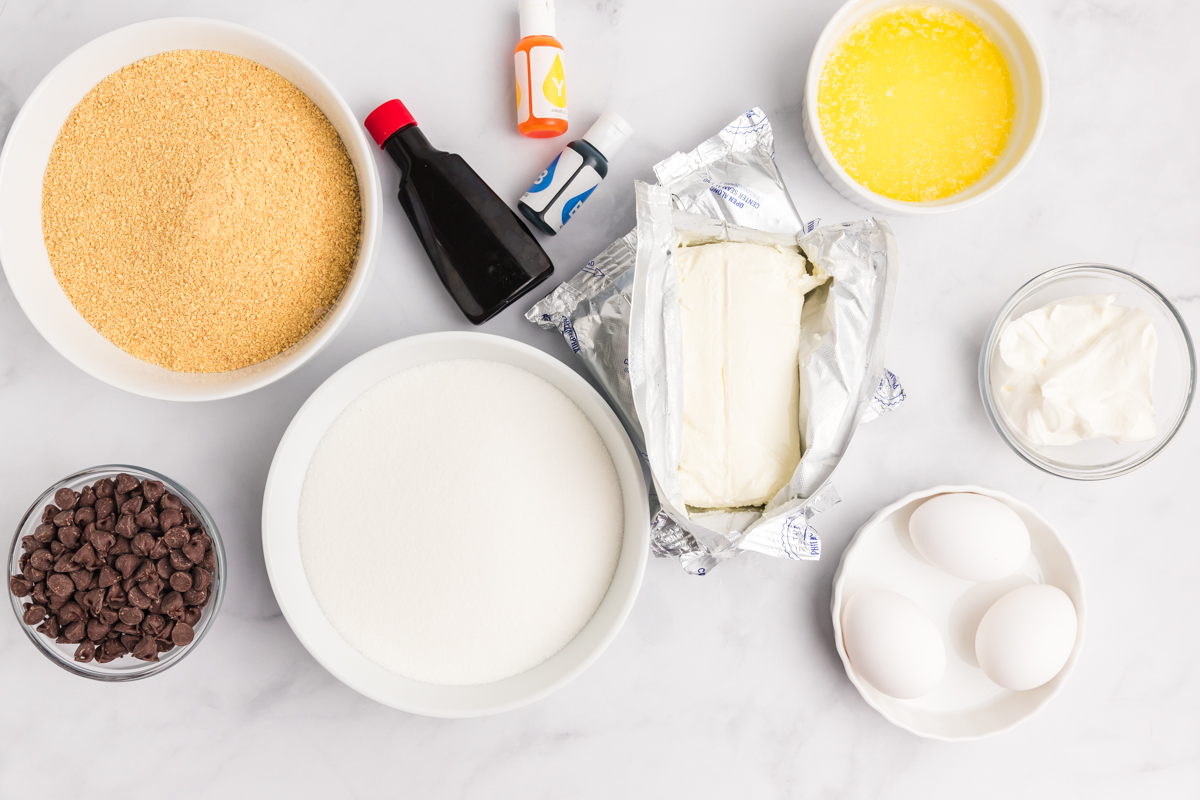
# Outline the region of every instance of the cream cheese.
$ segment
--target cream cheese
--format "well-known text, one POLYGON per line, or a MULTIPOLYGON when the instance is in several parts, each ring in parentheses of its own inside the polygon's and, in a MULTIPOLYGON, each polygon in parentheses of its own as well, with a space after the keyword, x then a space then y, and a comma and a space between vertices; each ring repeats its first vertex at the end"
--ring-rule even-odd
POLYGON ((1069 297, 1034 310, 1008 324, 1001 334, 994 369, 995 400, 1011 425, 1028 440, 1039 445, 1069 445, 1086 439, 1108 438, 1118 442, 1148 441, 1156 435, 1151 389, 1158 339, 1149 313, 1115 305, 1115 295, 1069 297))
POLYGON ((763 505, 790 481, 801 457, 799 422, 799 365, 800 325, 805 293, 825 280, 807 274, 805 258, 796 251, 755 244, 725 242, 676 249, 673 260, 680 279, 679 303, 683 357, 683 431, 678 476, 683 499, 689 507, 724 508, 763 505))

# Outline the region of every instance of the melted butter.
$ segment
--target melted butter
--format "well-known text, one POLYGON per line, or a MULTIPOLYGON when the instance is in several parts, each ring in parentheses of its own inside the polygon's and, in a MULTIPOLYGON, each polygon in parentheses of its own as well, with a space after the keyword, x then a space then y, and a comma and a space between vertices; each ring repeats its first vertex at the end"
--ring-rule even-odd
POLYGON ((1012 80, 1003 55, 976 24, 956 12, 929 6, 905 5, 883 11, 858 24, 835 46, 824 66, 818 96, 819 117, 824 136, 837 162, 859 183, 877 193, 896 200, 918 202, 935 200, 958 193, 983 177, 1002 153, 1010 132, 1015 109, 1012 80))

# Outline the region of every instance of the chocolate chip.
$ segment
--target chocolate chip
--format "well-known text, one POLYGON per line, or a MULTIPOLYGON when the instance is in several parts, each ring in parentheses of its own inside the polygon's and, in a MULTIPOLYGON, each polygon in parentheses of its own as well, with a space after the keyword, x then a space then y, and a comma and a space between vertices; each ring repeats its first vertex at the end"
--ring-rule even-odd
POLYGON ((193 589, 183 593, 183 598, 185 603, 190 606, 203 606, 207 603, 208 597, 208 592, 201 590, 193 589))
MULTIPOLYGON (((181 616, 185 601, 180 592, 172 591, 162 598, 162 611, 166 616, 175 617, 181 616)), ((198 605, 195 603, 188 603, 188 605, 198 605)))
POLYGON ((113 534, 99 530, 93 530, 88 537, 88 541, 93 547, 98 556, 102 556, 106 554, 115 543, 116 538, 113 534))
POLYGON ((190 509, 184 508, 184 518, 185 516, 184 526, 189 530, 195 530, 200 527, 199 521, 190 509))
POLYGON ((201 617, 203 612, 199 607, 191 606, 185 608, 181 621, 186 624, 193 627, 197 624, 201 617))
POLYGON ((140 583, 153 579, 157 579, 157 569, 153 561, 149 559, 142 559, 139 563, 138 569, 133 576, 134 580, 140 583))
POLYGON ((161 502, 161 508, 168 509, 182 510, 183 506, 181 499, 177 496, 168 492, 163 495, 161 502))
POLYGON ((149 479, 144 479, 141 485, 143 494, 146 500, 152 503, 156 502, 162 497, 165 492, 165 485, 160 481, 149 479))
POLYGON ((151 604, 150 600, 139 588, 135 587, 129 590, 127 597, 129 603, 143 610, 148 609, 151 604))
POLYGON ((112 514, 103 517, 96 522, 97 529, 110 533, 115 531, 116 523, 116 517, 112 514))
POLYGON ((106 626, 111 626, 117 622, 119 618, 119 612, 110 608, 102 608, 95 617, 106 626))
POLYGON ((103 642, 104 637, 108 636, 108 632, 112 629, 112 625, 99 619, 95 619, 88 622, 88 638, 95 642, 103 642))
POLYGON ((156 540, 149 553, 149 557, 156 560, 161 559, 167 556, 169 552, 169 548, 163 539, 160 538, 156 540))
POLYGON ((76 505, 79 495, 68 487, 64 487, 57 490, 54 496, 55 504, 61 509, 66 510, 73 509, 76 505))
POLYGON ((164 509, 159 515, 159 527, 161 531, 165 532, 174 527, 180 526, 184 520, 182 512, 174 508, 166 508, 164 505, 164 509))
POLYGON ((156 636, 162 632, 166 625, 166 620, 161 614, 155 613, 146 614, 141 626, 141 630, 147 635, 152 636, 156 636))
POLYGON ((127 494, 139 486, 139 481, 133 476, 126 473, 121 473, 116 476, 115 487, 117 493, 127 494))
POLYGON ((128 514, 136 517, 141 512, 144 500, 141 496, 132 496, 119 508, 122 515, 128 514))
POLYGON ((103 588, 95 588, 85 593, 82 601, 80 604, 88 613, 94 616, 99 615, 103 606, 104 592, 103 588))
POLYGON ((61 528, 73 524, 74 518, 74 510, 65 510, 60 512, 53 517, 53 524, 57 527, 61 528))
POLYGON ((44 507, 41 519, 41 523, 51 523, 56 516, 60 513, 60 509, 56 506, 52 505, 48 505, 44 507))
POLYGON ((111 498, 114 494, 114 480, 106 477, 96 482, 94 489, 98 498, 111 498))
POLYGON ((137 525, 134 519, 131 515, 123 514, 118 519, 115 526, 115 533, 126 538, 132 538, 137 532, 137 525))
POLYGON ((138 625, 144 619, 145 613, 140 609, 133 606, 126 606, 119 611, 118 615, 121 622, 127 625, 138 625))
POLYGON ((97 498, 94 488, 89 485, 82 488, 78 500, 78 505, 82 507, 89 507, 94 506, 97 498))
POLYGON ((98 519, 102 519, 115 513, 115 503, 111 497, 98 497, 94 507, 95 512, 98 519))
POLYGON ((28 580, 19 576, 11 576, 9 588, 12 594, 17 597, 24 597, 28 595, 32 586, 28 580))
POLYGON ((167 531, 163 538, 169 548, 176 549, 181 548, 192 539, 185 527, 177 526, 167 531))
POLYGON ((48 605, 47 589, 44 582, 38 582, 33 585, 30 592, 30 596, 34 604, 43 605, 48 605))
POLYGON ((215 551, 210 549, 205 554, 203 560, 199 563, 202 567, 211 573, 215 573, 216 569, 216 562, 215 551))
POLYGON ((84 641, 76 650, 74 656, 74 660, 79 663, 87 663, 93 660, 95 653, 95 645, 90 641, 84 641))
POLYGON ((78 547, 82 534, 81 530, 73 525, 69 525, 60 528, 57 533, 57 537, 60 543, 65 547, 71 549, 78 547))
POLYGON ((139 555, 145 556, 149 554, 154 544, 154 537, 149 533, 143 531, 133 536, 131 543, 132 552, 139 555))
POLYGON ((147 597, 152 603, 156 600, 162 599, 162 590, 168 584, 164 581, 156 576, 139 583, 139 588, 147 597))
POLYGON ((132 649, 132 655, 136 658, 146 661, 158 661, 158 649, 152 637, 143 637, 132 649))
POLYGON ((61 574, 53 574, 47 580, 47 587, 52 594, 60 596, 67 596, 73 593, 74 589, 74 585, 72 581, 68 576, 61 574))
POLYGON ((169 559, 172 566, 175 570, 188 570, 192 567, 193 563, 182 550, 171 550, 169 553, 169 559))
POLYGON ((91 543, 86 543, 76 551, 72 557, 72 560, 89 570, 94 567, 97 559, 97 554, 91 543))
POLYGON ((30 554, 30 566, 38 570, 47 571, 53 567, 54 562, 54 558, 50 551, 45 549, 39 549, 30 554))
POLYGON ((117 557, 115 565, 122 578, 131 578, 138 567, 140 560, 137 556, 131 553, 122 555, 117 557))
POLYGON ((185 646, 191 643, 194 638, 194 630, 192 626, 182 621, 176 623, 173 629, 171 637, 171 642, 178 646, 185 646))
POLYGON ((53 571, 57 573, 67 573, 76 571, 82 568, 72 560, 73 552, 69 550, 63 550, 55 560, 53 571))
POLYGON ((190 542, 182 548, 183 553, 193 564, 200 563, 203 559, 205 554, 205 550, 203 546, 196 542, 190 542))
POLYGON ((41 625, 37 626, 36 630, 49 638, 56 639, 60 637, 61 631, 58 620, 53 615, 44 621, 41 625))
POLYGON ((109 557, 118 556, 131 553, 130 540, 123 537, 117 537, 114 543, 109 550, 109 557))
POLYGON ((57 528, 51 523, 43 523, 36 527, 32 538, 38 543, 45 545, 56 539, 57 535, 57 528))
POLYGON ((109 588, 106 603, 112 609, 117 610, 127 603, 127 595, 120 585, 116 584, 109 588))
POLYGON ((86 615, 83 609, 74 600, 66 603, 57 611, 57 616, 60 622, 65 625, 72 622, 85 619, 86 615))
POLYGON ((61 596, 50 594, 48 597, 47 607, 52 611, 56 611, 64 606, 68 601, 70 597, 61 596))
POLYGON ((85 528, 90 524, 94 523, 96 516, 95 510, 91 507, 84 506, 76 509, 74 513, 74 523, 76 527, 85 528))
POLYGON ((188 572, 180 571, 171 575, 169 582, 172 589, 181 593, 186 592, 192 588, 193 584, 193 578, 188 572))
POLYGON ((140 527, 148 529, 157 527, 159 521, 157 516, 154 511, 153 507, 146 507, 139 512, 135 517, 135 521, 140 527))
POLYGON ((79 643, 85 638, 86 634, 87 623, 82 620, 78 620, 67 626, 62 632, 68 643, 79 643))
POLYGON ((69 574, 74 586, 75 590, 80 591, 91 588, 94 576, 90 569, 82 568, 69 574))
POLYGON ((28 625, 35 625, 41 622, 46 616, 47 612, 47 608, 39 605, 33 605, 27 604, 23 616, 23 621, 28 625))

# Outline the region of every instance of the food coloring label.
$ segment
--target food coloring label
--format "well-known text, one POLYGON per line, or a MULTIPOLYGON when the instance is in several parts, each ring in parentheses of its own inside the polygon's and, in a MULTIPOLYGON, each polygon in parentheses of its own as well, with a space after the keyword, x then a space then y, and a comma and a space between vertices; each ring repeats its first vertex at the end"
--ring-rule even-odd
POLYGON ((575 150, 569 147, 563 150, 542 173, 520 200, 533 211, 540 212, 550 204, 569 181, 583 163, 583 157, 575 150))
POLYGON ((528 87, 529 83, 528 55, 524 50, 517 50, 515 54, 517 116, 517 123, 521 124, 528 120, 530 116, 528 99, 529 95, 528 87))
POLYGON ((565 75, 563 64, 563 52, 560 48, 548 46, 535 46, 530 49, 529 93, 531 98, 532 116, 542 118, 567 120, 567 101, 565 75))
POLYGON ((547 225, 557 231, 574 215, 593 192, 601 180, 601 176, 590 166, 586 166, 577 172, 576 176, 544 213, 543 218, 547 225))

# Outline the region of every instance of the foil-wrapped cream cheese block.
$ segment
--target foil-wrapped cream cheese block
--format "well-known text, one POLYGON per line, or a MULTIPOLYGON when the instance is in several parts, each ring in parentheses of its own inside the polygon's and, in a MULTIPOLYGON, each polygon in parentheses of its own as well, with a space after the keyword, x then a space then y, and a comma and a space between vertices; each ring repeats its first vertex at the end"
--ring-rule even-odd
POLYGON ((800 325, 805 293, 824 281, 807 273, 805 259, 797 250, 747 243, 723 242, 680 248, 672 259, 678 272, 683 374, 683 420, 682 453, 678 469, 680 488, 687 505, 700 508, 723 508, 764 505, 792 478, 801 455, 799 422, 799 365, 800 325))

